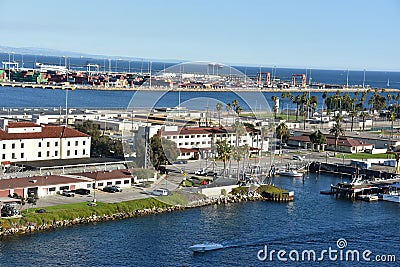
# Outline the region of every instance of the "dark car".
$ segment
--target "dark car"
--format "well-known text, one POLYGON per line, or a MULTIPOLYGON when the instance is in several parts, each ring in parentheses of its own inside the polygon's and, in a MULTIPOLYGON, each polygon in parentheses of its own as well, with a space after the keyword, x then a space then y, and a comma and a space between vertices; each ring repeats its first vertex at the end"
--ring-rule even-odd
POLYGON ((75 193, 81 195, 88 195, 90 194, 90 190, 88 189, 81 188, 79 189, 74 190, 75 193))
POLYGON ((111 193, 120 192, 122 192, 122 189, 118 186, 108 186, 106 187, 105 188, 104 186, 103 191, 111 193))
POLYGON ((213 177, 217 176, 217 173, 212 171, 208 171, 206 174, 206 176, 213 176, 213 177))
POLYGON ((39 209, 34 212, 38 213, 46 213, 46 210, 44 209, 39 209))

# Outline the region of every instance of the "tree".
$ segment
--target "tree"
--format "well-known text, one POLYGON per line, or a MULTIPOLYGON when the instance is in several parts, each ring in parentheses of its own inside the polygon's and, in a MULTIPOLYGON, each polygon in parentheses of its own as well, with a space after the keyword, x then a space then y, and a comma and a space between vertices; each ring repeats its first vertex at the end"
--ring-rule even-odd
POLYGON ((175 161, 179 154, 177 147, 175 142, 166 139, 161 137, 158 135, 154 135, 150 140, 150 155, 151 161, 156 170, 159 170, 160 165, 175 161))
POLYGON ((226 162, 230 160, 231 155, 232 151, 231 146, 228 144, 227 144, 226 140, 217 140, 216 145, 216 149, 218 157, 219 160, 220 158, 223 162, 224 166, 223 172, 223 176, 225 179, 226 167, 226 162))
POLYGON ((219 126, 220 128, 221 126, 221 111, 223 106, 221 102, 219 102, 216 104, 216 108, 218 112, 219 126))
POLYGON ((91 136, 91 157, 109 157, 122 158, 124 157, 122 141, 116 139, 112 139, 107 136, 101 134, 103 133, 99 130, 99 126, 91 121, 86 121, 81 125, 76 125, 76 129, 91 136))
POLYGON ((276 137, 282 141, 280 142, 285 142, 286 144, 289 138, 289 130, 287 125, 283 122, 276 127, 276 137))
POLYGON ((369 115, 365 112, 362 112, 361 115, 362 121, 363 123, 362 130, 365 131, 365 127, 366 117, 369 115))
POLYGON ((323 144, 326 144, 326 138, 324 134, 319 130, 314 132, 310 135, 310 141, 314 144, 316 144, 320 146, 323 144))
MULTIPOLYGON (((344 135, 344 130, 341 125, 340 122, 340 120, 336 120, 335 124, 333 126, 329 131, 329 133, 335 136, 335 155, 336 155, 338 143, 338 140, 340 135, 344 135)), ((339 116, 338 117, 339 119, 339 116)))

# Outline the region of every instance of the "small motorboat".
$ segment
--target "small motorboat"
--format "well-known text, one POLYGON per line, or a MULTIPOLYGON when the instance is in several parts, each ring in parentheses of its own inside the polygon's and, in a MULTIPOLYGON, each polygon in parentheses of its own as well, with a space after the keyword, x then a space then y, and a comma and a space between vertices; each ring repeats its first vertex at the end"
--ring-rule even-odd
POLYGON ((205 243, 193 245, 188 248, 195 252, 203 252, 220 249, 224 247, 223 246, 222 244, 206 242, 205 243))
POLYGON ((301 177, 304 175, 301 173, 299 173, 295 170, 281 170, 276 173, 281 176, 296 177, 301 177))

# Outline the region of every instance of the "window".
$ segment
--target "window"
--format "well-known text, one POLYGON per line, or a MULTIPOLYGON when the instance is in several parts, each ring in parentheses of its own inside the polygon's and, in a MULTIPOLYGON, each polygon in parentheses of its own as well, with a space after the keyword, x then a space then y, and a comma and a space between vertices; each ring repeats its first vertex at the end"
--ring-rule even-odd
POLYGON ((21 143, 21 148, 24 148, 24 143, 21 143))
POLYGON ((124 184, 129 184, 131 182, 128 180, 124 180, 124 184))
POLYGON ((101 183, 98 183, 98 186, 103 186, 103 182, 99 182, 101 183))
POLYGON ((50 157, 50 151, 47 151, 47 152, 46 156, 49 157, 50 157))
POLYGON ((195 135, 191 135, 191 138, 195 138, 195 135))
POLYGON ((201 136, 202 135, 197 135, 197 138, 200 138, 201 136))
POLYGON ((173 139, 177 139, 177 136, 173 136, 173 139))
POLYGON ((50 147, 50 142, 47 142, 47 147, 50 147))
POLYGON ((86 152, 84 148, 83 151, 83 155, 86 155, 86 152))
POLYGON ((7 157, 6 156, 5 154, 2 154, 2 158, 3 160, 7 157))
POLYGON ((107 182, 107 185, 112 185, 112 182, 107 182))
POLYGON ((87 188, 92 188, 92 184, 87 184, 87 188))
POLYGON ((75 155, 78 155, 78 150, 75 150, 75 155))
POLYGON ((58 156, 58 151, 55 151, 55 156, 58 156))
POLYGON ((15 143, 12 144, 12 149, 15 149, 15 143))
POLYGON ((41 142, 39 142, 38 145, 38 147, 41 147, 41 142))
POLYGON ((3 144, 3 149, 6 149, 6 144, 3 144))
POLYGON ((15 159, 15 153, 12 153, 12 159, 15 159))
POLYGON ((85 146, 86 145, 86 141, 83 141, 83 145, 85 146))
POLYGON ((55 144, 56 147, 58 147, 58 141, 56 141, 55 144))
POLYGON ((24 153, 21 153, 21 158, 24 158, 24 153))
POLYGON ((78 141, 75 141, 75 146, 78 146, 78 141))
POLYGON ((70 156, 70 150, 67 150, 67 156, 70 156))
POLYGON ((70 141, 68 141, 67 144, 67 146, 70 146, 70 141))
POLYGON ((49 192, 55 192, 56 190, 56 188, 55 187, 51 187, 50 189, 49 187, 49 192))
POLYGON ((38 152, 38 157, 41 157, 41 152, 38 152))
POLYGON ((119 185, 121 184, 121 181, 115 181, 117 182, 114 184, 119 185))
POLYGON ((69 186, 60 186, 60 191, 65 190, 69 190, 69 186))

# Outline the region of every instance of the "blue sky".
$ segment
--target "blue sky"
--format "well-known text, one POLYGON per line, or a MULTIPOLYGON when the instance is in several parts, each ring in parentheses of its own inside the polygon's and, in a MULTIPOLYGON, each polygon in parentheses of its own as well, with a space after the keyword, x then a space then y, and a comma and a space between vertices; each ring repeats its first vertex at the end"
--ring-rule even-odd
POLYGON ((277 0, 273 1, 203 0, 189 0, 103 1, 79 1, 75 0, 61 1, 20 1, 0 0, 0 45, 18 47, 33 47, 48 48, 94 54, 164 59, 175 59, 199 61, 212 61, 230 64, 248 64, 260 66, 354 69, 385 70, 400 70, 400 1, 392 0, 373 1, 359 0, 305 0, 301 1, 277 0))

